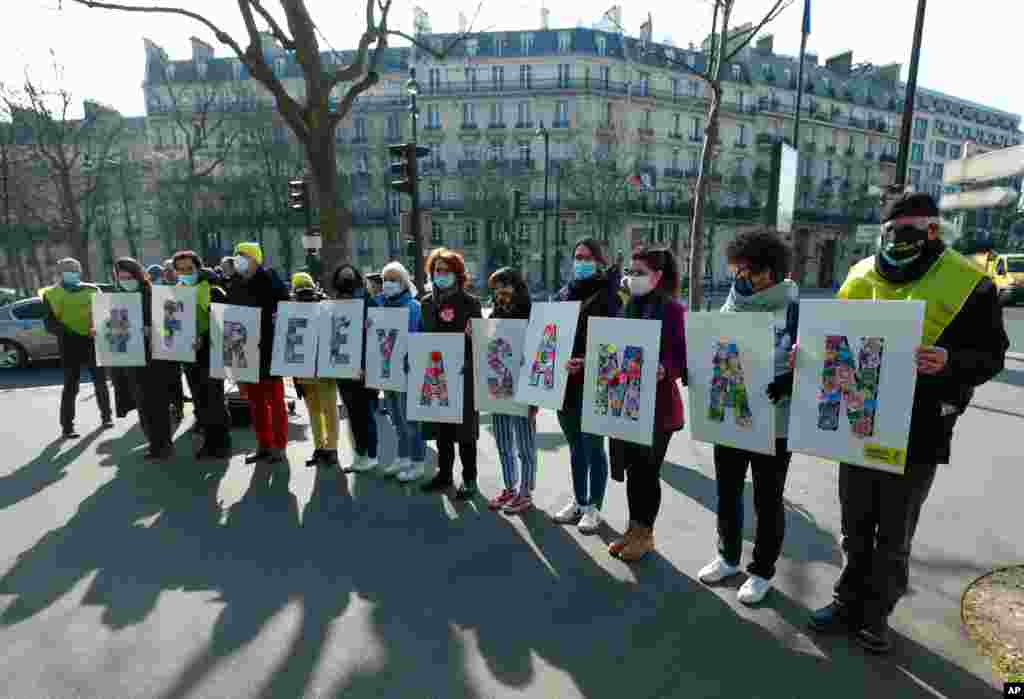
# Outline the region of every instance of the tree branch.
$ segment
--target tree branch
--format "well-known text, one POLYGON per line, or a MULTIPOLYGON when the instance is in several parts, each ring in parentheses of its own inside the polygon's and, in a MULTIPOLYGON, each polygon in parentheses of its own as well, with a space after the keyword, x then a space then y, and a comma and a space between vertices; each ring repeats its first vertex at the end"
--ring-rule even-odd
POLYGON ((793 0, 776 0, 775 4, 771 8, 760 22, 752 29, 747 34, 734 51, 725 56, 725 62, 730 62, 741 50, 747 46, 755 35, 769 23, 774 20, 788 7, 792 4, 793 0))
POLYGON ((261 17, 267 24, 272 34, 281 44, 285 49, 292 50, 296 49, 295 43, 291 38, 286 35, 280 25, 262 5, 260 0, 248 0, 249 4, 259 13, 261 17))

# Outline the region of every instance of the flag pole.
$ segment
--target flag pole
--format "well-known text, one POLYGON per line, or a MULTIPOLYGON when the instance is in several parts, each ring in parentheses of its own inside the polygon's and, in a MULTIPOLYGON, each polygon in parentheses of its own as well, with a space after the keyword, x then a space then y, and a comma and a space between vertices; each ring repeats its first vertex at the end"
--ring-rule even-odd
POLYGON ((807 39, 810 32, 810 0, 805 0, 804 11, 802 26, 802 35, 799 59, 796 110, 794 133, 794 138, 793 147, 799 151, 800 147, 799 136, 801 120, 801 112, 804 83, 803 79, 807 39))

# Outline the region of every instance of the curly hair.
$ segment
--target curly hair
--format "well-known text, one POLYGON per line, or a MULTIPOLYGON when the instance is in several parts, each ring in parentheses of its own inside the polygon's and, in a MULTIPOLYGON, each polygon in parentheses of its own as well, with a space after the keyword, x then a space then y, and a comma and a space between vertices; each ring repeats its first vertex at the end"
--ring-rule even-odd
POLYGON ((451 273, 455 275, 457 282, 456 287, 463 288, 467 285, 468 277, 464 261, 462 255, 448 248, 440 247, 432 251, 428 257, 425 266, 425 270, 429 279, 432 279, 434 269, 438 261, 443 261, 446 265, 451 273))
POLYGON ((791 255, 789 248, 778 235, 770 231, 761 229, 738 234, 727 246, 725 251, 727 260, 730 264, 745 263, 755 272, 770 271, 775 282, 781 282, 789 271, 791 255))

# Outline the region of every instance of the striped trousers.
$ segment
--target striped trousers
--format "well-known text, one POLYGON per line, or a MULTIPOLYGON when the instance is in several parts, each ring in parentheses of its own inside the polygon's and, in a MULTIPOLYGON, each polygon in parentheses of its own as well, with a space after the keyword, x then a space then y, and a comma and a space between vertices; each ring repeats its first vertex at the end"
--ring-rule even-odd
POLYGON ((534 423, 528 417, 497 414, 492 414, 492 421, 506 489, 516 490, 518 484, 520 494, 529 495, 535 487, 537 461, 534 423), (518 454, 521 473, 517 473, 516 454, 518 454))

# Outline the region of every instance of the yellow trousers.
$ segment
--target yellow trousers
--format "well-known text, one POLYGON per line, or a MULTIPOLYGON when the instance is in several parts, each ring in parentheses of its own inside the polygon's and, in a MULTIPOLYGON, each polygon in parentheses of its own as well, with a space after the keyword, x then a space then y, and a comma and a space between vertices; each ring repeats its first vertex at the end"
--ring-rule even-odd
POLYGON ((337 450, 339 435, 339 422, 337 385, 335 379, 296 379, 297 383, 301 384, 314 438, 315 448, 322 449, 337 450))

